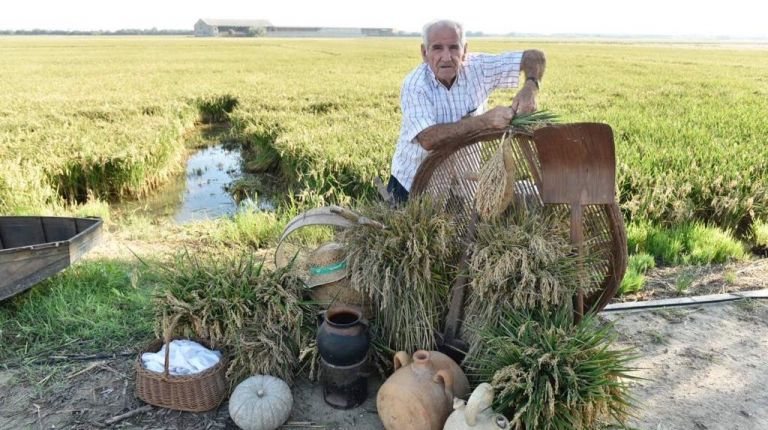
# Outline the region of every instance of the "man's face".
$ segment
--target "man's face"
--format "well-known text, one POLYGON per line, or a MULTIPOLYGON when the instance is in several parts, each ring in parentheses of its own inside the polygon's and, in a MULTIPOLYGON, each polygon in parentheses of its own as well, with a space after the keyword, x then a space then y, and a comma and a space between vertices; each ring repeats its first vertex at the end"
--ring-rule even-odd
POLYGON ((428 35, 429 46, 421 46, 423 59, 429 66, 439 81, 449 88, 454 81, 466 56, 466 44, 462 46, 460 43, 460 38, 455 29, 448 27, 439 27, 430 31, 428 35))

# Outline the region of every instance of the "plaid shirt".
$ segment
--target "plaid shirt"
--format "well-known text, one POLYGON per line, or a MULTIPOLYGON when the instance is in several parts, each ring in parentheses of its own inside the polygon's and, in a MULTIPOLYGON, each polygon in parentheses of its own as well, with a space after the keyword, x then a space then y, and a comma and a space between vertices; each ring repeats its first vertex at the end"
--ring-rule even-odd
POLYGON ((500 88, 512 88, 517 86, 518 82, 522 52, 510 52, 497 55, 483 54, 468 54, 466 60, 450 90, 438 81, 427 64, 423 63, 406 76, 401 91, 402 126, 396 149, 392 160, 391 173, 407 190, 411 188, 416 171, 429 152, 421 147, 415 137, 422 131, 432 125, 457 122, 467 115, 475 116, 485 112, 487 100, 493 90, 500 88))

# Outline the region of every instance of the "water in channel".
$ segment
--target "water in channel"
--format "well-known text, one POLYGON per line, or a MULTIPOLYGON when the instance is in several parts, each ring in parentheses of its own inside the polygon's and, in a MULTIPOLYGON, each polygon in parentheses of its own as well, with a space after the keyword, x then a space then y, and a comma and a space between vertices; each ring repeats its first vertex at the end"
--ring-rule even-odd
POLYGON ((170 217, 177 223, 182 224, 201 220, 212 219, 233 214, 243 205, 267 211, 275 210, 273 204, 267 200, 254 201, 246 200, 239 205, 226 190, 227 185, 242 175, 241 168, 242 161, 239 151, 226 149, 222 143, 193 152, 188 159, 185 174, 175 178, 148 197, 119 205, 121 211, 161 217, 170 217))

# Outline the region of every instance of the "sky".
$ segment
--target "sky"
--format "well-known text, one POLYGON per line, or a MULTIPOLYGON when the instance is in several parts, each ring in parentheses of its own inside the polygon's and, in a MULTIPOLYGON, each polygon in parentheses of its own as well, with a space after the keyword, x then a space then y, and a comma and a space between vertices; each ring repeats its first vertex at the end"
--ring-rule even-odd
POLYGON ((723 2, 680 0, 544 0, 500 1, 478 0, 453 1, 407 0, 345 1, 337 0, 39 0, 0 0, 0 30, 39 29, 73 30, 164 29, 192 29, 198 18, 243 19, 265 19, 277 26, 386 27, 417 33, 425 22, 441 18, 455 19, 463 23, 466 30, 489 33, 576 34, 695 36, 743 38, 768 38, 768 2, 761 0, 731 0, 723 2))

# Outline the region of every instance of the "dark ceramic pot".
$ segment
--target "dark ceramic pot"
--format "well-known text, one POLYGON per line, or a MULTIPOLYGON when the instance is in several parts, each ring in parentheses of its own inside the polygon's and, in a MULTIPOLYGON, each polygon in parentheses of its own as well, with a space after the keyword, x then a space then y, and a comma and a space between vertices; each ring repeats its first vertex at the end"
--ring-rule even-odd
POLYGON ((368 322, 363 318, 360 308, 349 306, 337 306, 320 314, 321 322, 317 335, 317 343, 320 356, 328 363, 335 366, 349 366, 360 362, 366 358, 370 344, 368 322))

